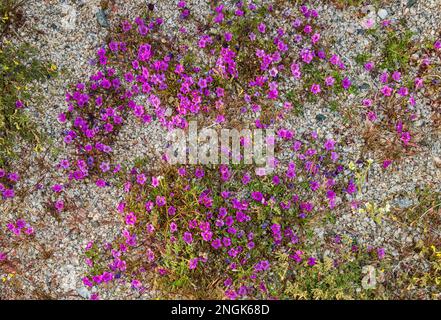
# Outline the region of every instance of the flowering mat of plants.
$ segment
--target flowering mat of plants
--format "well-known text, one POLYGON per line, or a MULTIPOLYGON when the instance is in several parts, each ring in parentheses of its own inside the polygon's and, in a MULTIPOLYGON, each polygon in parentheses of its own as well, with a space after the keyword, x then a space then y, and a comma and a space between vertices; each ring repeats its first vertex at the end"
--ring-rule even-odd
POLYGON ((440 0, 217 1, 199 0, 177 1, 69 0, 4 1, 0 6, 0 299, 441 299, 441 275, 441 4, 440 0), (265 141, 274 148, 273 171, 263 174, 251 164, 169 164, 166 134, 177 127, 186 131, 193 120, 201 127, 274 130, 275 138, 265 141))

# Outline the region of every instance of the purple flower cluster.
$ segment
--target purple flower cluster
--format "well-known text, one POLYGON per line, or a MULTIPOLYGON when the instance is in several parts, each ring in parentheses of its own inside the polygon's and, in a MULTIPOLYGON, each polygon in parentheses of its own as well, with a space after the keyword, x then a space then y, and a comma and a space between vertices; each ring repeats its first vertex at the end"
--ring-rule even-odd
POLYGON ((12 198, 16 197, 15 196, 14 186, 20 179, 20 175, 16 172, 7 172, 3 169, 0 169, 0 191, 1 197, 0 199, 4 200, 12 198))
POLYGON ((26 220, 22 219, 18 219, 14 222, 11 222, 7 224, 7 229, 12 232, 15 236, 19 236, 23 234, 28 236, 34 234, 34 229, 26 220))

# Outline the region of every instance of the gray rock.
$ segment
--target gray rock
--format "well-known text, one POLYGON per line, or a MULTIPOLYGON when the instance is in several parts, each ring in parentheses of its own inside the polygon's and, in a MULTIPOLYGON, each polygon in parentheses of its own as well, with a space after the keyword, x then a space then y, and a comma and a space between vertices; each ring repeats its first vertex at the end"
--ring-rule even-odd
POLYGON ((76 25, 77 16, 77 12, 75 8, 73 6, 67 5, 63 5, 61 8, 61 17, 60 21, 61 23, 61 27, 65 30, 70 31, 75 29, 76 25))
POLYGON ((107 14, 105 10, 99 9, 96 15, 97 19, 97 20, 100 25, 101 26, 105 28, 109 28, 110 26, 107 16, 107 14))
POLYGON ((405 209, 408 208, 413 205, 413 201, 411 199, 407 198, 398 198, 397 200, 396 198, 396 203, 401 209, 405 209))
POLYGON ((412 7, 416 4, 417 0, 408 0, 407 2, 407 6, 408 8, 412 7))
POLYGON ((388 16, 388 12, 385 9, 382 9, 378 10, 378 14, 377 12, 378 16, 382 19, 384 19, 388 16))
POLYGON ((364 83, 360 85, 359 88, 361 91, 364 91, 369 89, 370 87, 371 86, 367 83, 364 83))
POLYGON ((77 293, 82 297, 86 299, 90 299, 91 293, 84 287, 80 287, 82 288, 77 288, 77 293))

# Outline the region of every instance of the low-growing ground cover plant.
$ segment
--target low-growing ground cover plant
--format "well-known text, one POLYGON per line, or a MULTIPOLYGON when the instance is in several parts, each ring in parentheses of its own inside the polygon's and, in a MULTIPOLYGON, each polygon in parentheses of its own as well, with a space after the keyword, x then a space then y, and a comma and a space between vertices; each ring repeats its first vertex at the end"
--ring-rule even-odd
MULTIPOLYGON (((167 129, 188 127, 188 118, 193 117, 221 124, 230 123, 235 126, 243 126, 240 115, 250 112, 256 128, 264 128, 273 124, 306 98, 328 95, 339 96, 351 88, 351 80, 344 75, 345 66, 340 57, 320 45, 320 28, 316 23, 318 12, 305 6, 300 7, 298 19, 288 14, 286 18, 291 22, 294 35, 287 33, 284 28, 275 26, 276 33, 271 33, 262 18, 272 13, 273 7, 240 4, 232 11, 227 11, 223 5, 217 5, 207 27, 207 32, 195 38, 193 49, 173 39, 168 39, 166 34, 162 32, 162 20, 149 11, 145 17, 137 17, 134 23, 125 20, 112 41, 97 51, 97 63, 101 69, 86 83, 79 83, 65 96, 69 107, 67 111, 59 114, 59 122, 73 124, 64 137, 65 143, 73 146, 76 157, 59 165, 68 171, 70 179, 80 180, 91 174, 120 171, 120 164, 111 163, 112 143, 118 131, 126 121, 126 115, 132 114, 145 126, 155 118, 167 129), (294 88, 284 93, 280 88, 288 83, 294 82, 294 88), (251 24, 244 24, 245 19, 251 19, 251 24), (256 58, 249 59, 250 54, 256 58)), ((185 40, 188 36, 184 26, 180 31, 185 40)), ((97 183, 104 187, 105 180, 94 178, 97 183)))
POLYGON ((56 67, 47 62, 35 58, 36 50, 26 43, 16 43, 9 38, 10 29, 17 28, 21 23, 24 18, 20 8, 23 2, 7 0, 0 5, 0 90, 2 93, 0 97, 0 166, 4 166, 8 165, 8 160, 18 156, 16 146, 22 139, 36 150, 40 149, 42 137, 38 129, 34 126, 25 110, 30 105, 36 102, 36 97, 32 95, 32 89, 34 81, 45 81, 56 74, 56 67))
MULTIPOLYGON (((425 48, 414 40, 412 33, 405 28, 399 21, 384 20, 378 28, 369 30, 374 39, 382 39, 384 46, 381 50, 381 54, 378 60, 368 55, 358 56, 358 63, 362 64, 365 72, 376 78, 376 92, 361 100, 361 108, 366 120, 366 128, 363 134, 367 147, 382 155, 379 160, 385 161, 385 166, 389 165, 392 160, 397 160, 405 156, 411 156, 419 150, 418 142, 424 139, 421 133, 417 133, 419 124, 425 116, 418 111, 422 98, 428 98, 435 115, 438 97, 430 87, 437 84, 437 74, 440 65, 439 52, 439 42, 431 39, 425 48), (429 70, 433 70, 436 74, 430 74, 429 70)), ((433 126, 437 126, 436 120, 433 126)))
MULTIPOLYGON (((396 177, 396 170, 424 152, 434 153, 441 123, 440 112, 441 43, 439 38, 419 39, 401 20, 373 17, 356 8, 368 3, 377 8, 381 1, 328 1, 342 12, 351 10, 361 22, 359 32, 376 48, 349 59, 327 30, 329 22, 321 17, 322 4, 314 1, 210 1, 208 14, 202 16, 190 1, 177 1, 173 8, 179 17, 175 33, 154 4, 144 5, 134 18, 117 18, 90 63, 93 73, 65 88, 65 107, 56 116, 61 135, 59 149, 45 148, 54 167, 50 175, 42 174, 22 196, 45 197, 29 208, 44 212, 44 219, 30 214, 13 199, 26 178, 15 166, 24 146, 38 152, 45 141, 29 112, 37 100, 32 87, 56 75, 56 66, 36 58, 37 52, 11 35, 0 39, 0 197, 0 205, 15 204, 5 210, 5 226, 0 231, 0 279, 7 284, 15 277, 23 247, 37 247, 37 258, 49 259, 53 252, 41 244, 42 221, 53 221, 52 230, 79 223, 60 236, 69 239, 73 233, 84 234, 79 221, 90 218, 81 198, 85 192, 105 194, 119 204, 114 208, 107 208, 105 214, 117 221, 110 237, 88 237, 81 259, 87 271, 77 279, 78 295, 95 300, 111 296, 109 288, 125 288, 131 297, 210 299, 368 299, 439 297, 440 271, 439 211, 440 207, 439 187, 429 183, 415 192, 415 201, 387 199, 392 190, 372 196, 371 174, 377 177, 396 177), (170 163, 168 154, 154 144, 163 157, 154 164, 147 156, 133 161, 116 156, 129 132, 142 128, 147 132, 189 131, 192 122, 216 132, 224 129, 273 131, 260 142, 274 150, 274 156, 266 154, 269 172, 244 161, 224 163, 170 163), (406 244, 393 244, 395 231, 403 234, 406 244), (366 90, 357 80, 364 79, 373 85, 366 90), (163 131, 148 130, 158 124, 163 131), (410 274, 401 275, 401 267, 410 274), (326 124, 327 117, 336 123, 326 124)), ((15 27, 9 22, 23 17, 13 1, 0 5, 4 35, 15 27)), ((114 1, 102 1, 98 14, 107 27, 114 1)), ((253 143, 241 134, 237 139, 241 151, 253 143)), ((234 137, 233 147, 221 148, 219 152, 233 160, 234 137)), ((37 297, 53 297, 36 285, 37 297)), ((106 224, 98 219, 91 224, 94 229, 106 224)), ((191 145, 183 153, 191 154, 191 145)))
MULTIPOLYGON (((127 197, 117 208, 126 226, 121 235, 114 242, 103 245, 89 243, 86 249, 86 262, 90 267, 90 274, 82 280, 87 287, 116 280, 131 283, 133 287, 142 291, 149 289, 152 282, 165 294, 183 294, 188 297, 198 297, 193 291, 206 293, 203 288, 210 287, 213 291, 211 298, 222 297, 222 293, 229 298, 282 298, 286 296, 333 298, 351 294, 354 283, 344 283, 349 288, 332 289, 332 282, 349 280, 338 277, 341 256, 323 258, 320 249, 307 244, 307 234, 313 224, 337 207, 351 207, 352 203, 344 199, 358 191, 353 177, 343 175, 344 167, 338 160, 335 141, 319 139, 314 131, 301 140, 281 129, 279 135, 283 145, 291 145, 292 153, 286 158, 293 160, 284 163, 276 159, 276 173, 271 176, 257 176, 248 168, 223 165, 216 167, 189 167, 169 168, 159 176, 145 174, 136 167, 131 171, 124 187, 127 197), (299 274, 312 278, 312 287, 293 281, 299 274), (321 288, 314 287, 320 273, 334 273, 320 284, 321 288), (147 270, 155 270, 154 278, 147 270)), ((356 246, 351 251, 357 255, 362 253, 356 246)), ((360 265, 360 270, 354 282, 362 279, 360 265)), ((379 258, 374 254, 370 259, 374 261, 379 258)), ((381 252, 380 260, 385 256, 381 252)))

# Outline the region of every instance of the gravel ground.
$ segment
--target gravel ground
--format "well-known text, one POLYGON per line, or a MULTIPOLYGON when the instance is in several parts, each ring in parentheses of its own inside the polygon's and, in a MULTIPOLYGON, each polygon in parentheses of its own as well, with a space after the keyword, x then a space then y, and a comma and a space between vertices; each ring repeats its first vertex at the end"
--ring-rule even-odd
MULTIPOLYGON (((30 246, 17 252, 21 266, 17 264, 10 267, 23 272, 17 282, 16 296, 27 298, 49 297, 61 299, 89 298, 90 292, 82 286, 81 278, 86 269, 81 255, 87 242, 93 240, 100 242, 110 241, 121 228, 121 220, 115 210, 117 202, 122 197, 121 190, 115 187, 100 189, 93 184, 87 182, 68 189, 67 204, 72 209, 64 213, 57 219, 47 211, 47 197, 50 188, 44 181, 55 181, 62 179, 53 168, 59 159, 57 155, 49 152, 45 155, 32 155, 26 171, 26 186, 34 187, 41 182, 39 189, 0 206, 3 213, 0 217, 1 225, 18 214, 25 214, 34 224, 46 227, 37 229, 36 238, 40 246, 30 246), (43 163, 48 170, 42 171, 40 166, 34 166, 38 162, 43 163), (43 256, 47 259, 34 259, 43 256)), ((62 72, 59 77, 39 87, 45 98, 44 102, 35 107, 33 114, 37 123, 52 140, 54 145, 62 146, 62 127, 57 123, 56 115, 65 108, 64 96, 68 85, 87 78, 95 70, 92 61, 96 51, 104 42, 109 28, 121 17, 135 17, 138 8, 147 2, 139 0, 128 1, 118 0, 104 13, 101 8, 99 0, 77 1, 59 0, 38 0, 26 2, 26 26, 20 30, 20 36, 41 50, 41 58, 53 61, 62 72)), ((376 162, 369 173, 369 186, 363 194, 363 199, 379 203, 389 200, 393 206, 408 207, 416 203, 414 188, 431 185, 435 191, 441 192, 441 171, 435 162, 437 157, 441 158, 441 133, 430 133, 423 123, 420 130, 428 132, 424 145, 418 154, 395 165, 385 173, 376 162)), ((401 225, 391 219, 385 219, 380 227, 368 216, 353 212, 340 212, 335 224, 317 232, 350 234, 362 243, 384 247, 397 261, 401 260, 399 249, 403 243, 410 246, 421 238, 421 229, 401 225)), ((285 125, 298 131, 315 129, 321 132, 329 132, 338 142, 350 142, 342 152, 344 159, 358 160, 362 155, 363 142, 357 125, 343 123, 342 118, 325 106, 306 104, 304 116, 287 119, 285 125), (326 121, 317 121, 318 114, 326 116, 326 121)), ((408 26, 421 38, 433 37, 436 31, 441 29, 441 0, 406 1, 390 1, 378 10, 371 5, 361 9, 378 22, 379 16, 396 19, 406 18, 408 26)), ((333 36, 335 40, 334 49, 349 61, 362 52, 369 51, 375 54, 376 50, 362 32, 362 21, 354 17, 356 8, 338 12, 333 6, 325 5, 318 8, 323 20, 331 25, 321 37, 333 36)), ((165 132, 158 123, 143 127, 130 120, 120 134, 115 146, 115 158, 132 164, 138 158, 147 158, 154 167, 164 145, 165 132)), ((163 13, 166 29, 176 36, 179 24, 175 1, 163 0, 156 4, 156 9, 163 13)), ((101 297, 114 299, 133 297, 129 288, 114 287, 106 291, 101 297)), ((354 83, 374 86, 373 80, 354 66, 351 77, 354 83)), ((199 8, 202 18, 208 9, 207 1, 188 1, 190 7, 199 8)), ((0 297, 8 297, 12 289, 0 287, 0 297)), ((427 112, 424 100, 418 107, 421 114, 427 112)), ((140 298, 152 298, 152 292, 143 294, 140 298)), ((412 262, 424 267, 424 263, 416 259, 412 262)), ((65 150, 61 147, 61 155, 65 150)))

